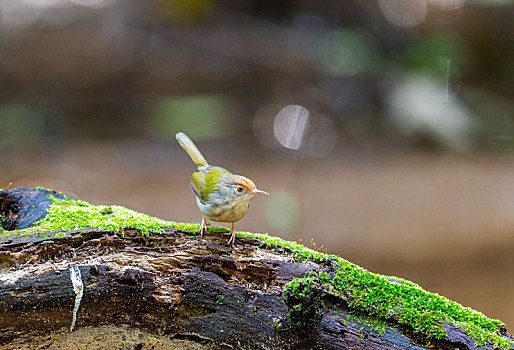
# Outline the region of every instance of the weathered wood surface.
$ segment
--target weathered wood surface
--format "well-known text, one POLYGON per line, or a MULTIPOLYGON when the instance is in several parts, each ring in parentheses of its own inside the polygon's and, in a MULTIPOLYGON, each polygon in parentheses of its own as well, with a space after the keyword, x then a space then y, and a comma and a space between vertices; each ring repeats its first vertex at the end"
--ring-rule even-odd
POLYGON ((28 188, 19 188, 0 192, 0 213, 2 214, 4 221, 2 225, 4 229, 9 230, 24 229, 29 227, 35 222, 39 220, 46 215, 46 211, 52 202, 48 197, 49 194, 57 198, 63 198, 62 195, 54 191, 40 190, 28 188))
MULTIPOLYGON (((409 329, 398 330, 390 329, 382 336, 355 322, 345 322, 349 309, 344 301, 329 295, 324 296, 324 316, 318 327, 307 331, 277 329, 277 323, 288 329, 287 308, 282 299, 283 286, 296 277, 302 277, 309 271, 324 271, 331 273, 333 268, 330 264, 300 263, 286 252, 261 248, 259 239, 237 239, 235 247, 228 247, 224 244, 228 237, 220 234, 207 234, 200 240, 190 233, 177 230, 167 230, 163 233, 144 237, 138 232, 127 230, 124 237, 91 229, 68 233, 69 237, 49 240, 47 235, 35 236, 21 241, 0 239, 0 346, 17 348, 21 337, 44 339, 50 348, 70 327, 75 298, 69 271, 70 262, 79 266, 85 289, 78 313, 74 333, 87 328, 94 344, 95 331, 107 326, 121 330, 149 332, 156 337, 187 339, 194 343, 212 348, 279 349, 423 349, 409 329)), ((448 340, 435 345, 447 349, 473 349, 473 342, 462 330, 447 324, 448 340)), ((145 348, 145 342, 138 342, 136 348, 145 348)))

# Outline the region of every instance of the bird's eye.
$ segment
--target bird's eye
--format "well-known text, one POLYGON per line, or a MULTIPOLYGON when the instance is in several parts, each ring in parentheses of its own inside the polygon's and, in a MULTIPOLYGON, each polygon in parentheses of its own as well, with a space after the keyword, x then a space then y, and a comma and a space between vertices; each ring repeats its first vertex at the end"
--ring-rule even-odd
POLYGON ((242 193, 244 190, 244 188, 240 186, 236 186, 238 187, 236 189, 238 193, 242 193))

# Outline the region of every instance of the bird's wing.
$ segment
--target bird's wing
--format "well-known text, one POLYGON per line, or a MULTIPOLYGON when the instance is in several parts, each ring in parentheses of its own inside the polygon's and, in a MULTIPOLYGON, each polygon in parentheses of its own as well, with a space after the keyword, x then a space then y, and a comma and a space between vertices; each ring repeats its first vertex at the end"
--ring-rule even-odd
POLYGON ((194 187, 192 182, 189 184, 192 191, 195 195, 196 197, 200 198, 199 194, 197 192, 194 187))
POLYGON ((190 186, 194 193, 200 200, 205 201, 205 199, 203 196, 203 189, 205 186, 205 174, 203 171, 199 170, 192 174, 192 182, 191 180, 190 186))
POLYGON ((206 202, 209 198, 210 195, 218 189, 218 184, 220 177, 224 174, 230 174, 230 172, 220 167, 210 166, 205 167, 200 167, 197 171, 192 174, 192 179, 191 186, 194 192, 200 199, 202 201, 206 202))

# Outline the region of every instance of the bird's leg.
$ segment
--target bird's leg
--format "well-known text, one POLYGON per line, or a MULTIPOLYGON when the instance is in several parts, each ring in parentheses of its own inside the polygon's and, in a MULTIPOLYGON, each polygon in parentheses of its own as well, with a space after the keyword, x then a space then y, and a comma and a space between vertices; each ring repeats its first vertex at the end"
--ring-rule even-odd
POLYGON ((227 243, 227 244, 232 245, 234 245, 235 241, 235 236, 234 223, 232 223, 231 232, 230 230, 230 235, 231 235, 227 243))
POLYGON ((202 216, 202 220, 199 232, 201 238, 203 236, 203 232, 204 232, 208 224, 207 224, 205 216, 202 216))

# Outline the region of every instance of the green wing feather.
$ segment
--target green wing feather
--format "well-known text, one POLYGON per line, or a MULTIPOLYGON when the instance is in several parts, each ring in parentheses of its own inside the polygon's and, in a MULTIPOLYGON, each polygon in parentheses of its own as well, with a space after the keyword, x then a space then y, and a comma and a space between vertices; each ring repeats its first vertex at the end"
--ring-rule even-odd
POLYGON ((220 177, 224 174, 230 174, 230 172, 225 169, 218 167, 208 167, 203 169, 200 169, 192 174, 192 185, 196 192, 199 196, 202 201, 208 200, 209 196, 218 189, 218 182, 220 177))
POLYGON ((194 190, 201 200, 205 200, 203 193, 203 188, 205 187, 204 182, 205 176, 204 172, 200 171, 197 171, 192 174, 192 179, 191 183, 194 190))

